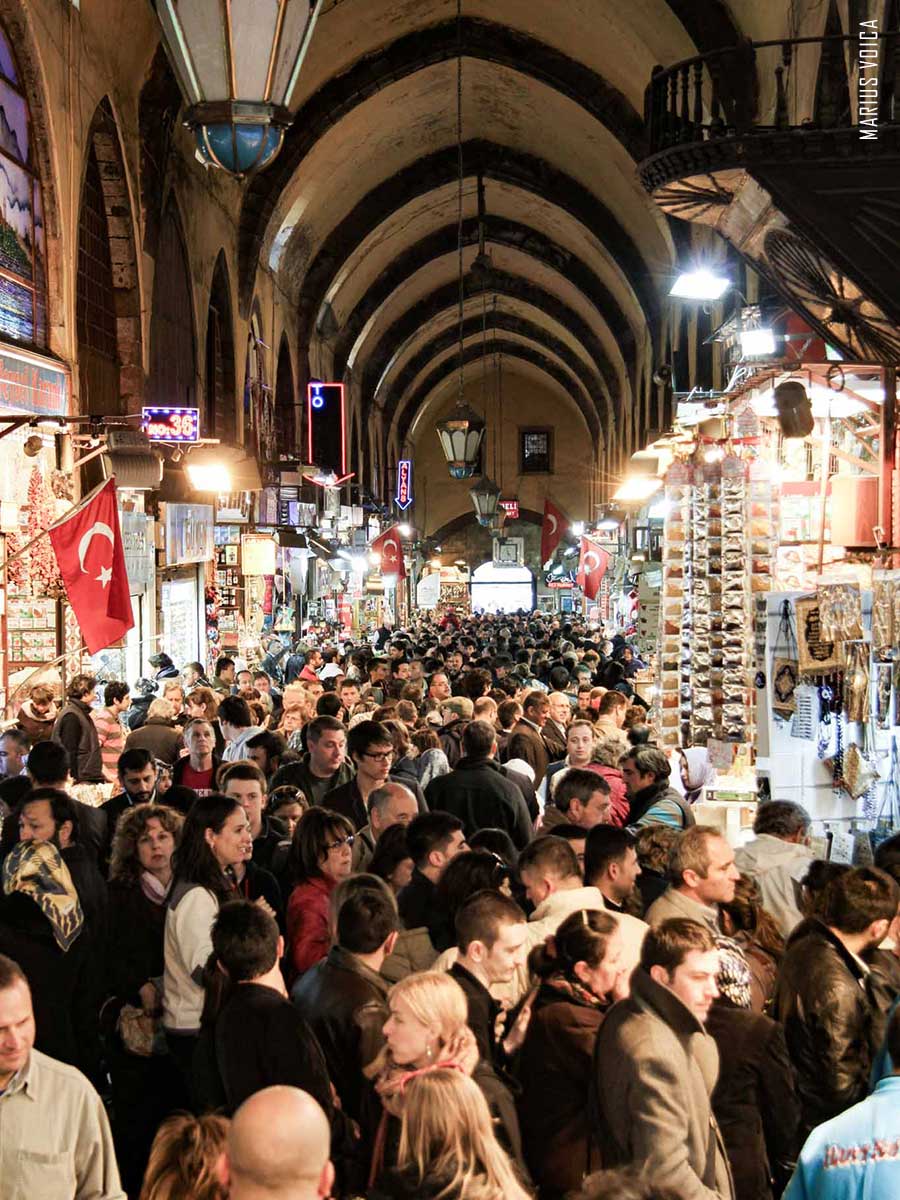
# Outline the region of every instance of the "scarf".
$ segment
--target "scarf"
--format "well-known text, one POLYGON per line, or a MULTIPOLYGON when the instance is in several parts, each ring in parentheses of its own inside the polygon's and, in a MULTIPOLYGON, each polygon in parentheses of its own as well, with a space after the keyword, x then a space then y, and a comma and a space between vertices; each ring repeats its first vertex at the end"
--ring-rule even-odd
POLYGON ((563 973, 559 973, 551 976, 544 981, 546 986, 559 993, 561 999, 566 999, 574 1003, 598 1009, 609 1007, 609 1001, 604 997, 598 997, 588 988, 579 981, 563 973))
POLYGON ((147 871, 142 871, 140 875, 140 884, 143 895, 151 902, 157 905, 163 905, 167 899, 171 884, 167 888, 153 875, 147 871))
POLYGON ((67 952, 81 931, 84 923, 83 912, 70 873, 57 848, 51 843, 19 842, 3 862, 2 877, 4 895, 10 895, 17 892, 30 896, 50 923, 56 943, 63 952, 67 952))
POLYGON ((684 784, 684 795, 689 804, 697 802, 703 789, 713 785, 716 780, 716 769, 710 764, 708 751, 706 747, 694 747, 681 750, 687 765, 684 784))

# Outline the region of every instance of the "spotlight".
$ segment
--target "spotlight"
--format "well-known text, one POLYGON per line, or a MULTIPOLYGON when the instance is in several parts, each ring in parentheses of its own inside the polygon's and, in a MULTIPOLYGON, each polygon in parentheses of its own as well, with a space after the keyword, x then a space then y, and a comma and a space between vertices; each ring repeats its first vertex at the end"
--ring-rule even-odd
POLYGON ((702 268, 680 274, 670 289, 670 295, 679 298, 702 301, 714 301, 720 299, 732 284, 727 277, 716 275, 713 271, 706 268, 702 268))

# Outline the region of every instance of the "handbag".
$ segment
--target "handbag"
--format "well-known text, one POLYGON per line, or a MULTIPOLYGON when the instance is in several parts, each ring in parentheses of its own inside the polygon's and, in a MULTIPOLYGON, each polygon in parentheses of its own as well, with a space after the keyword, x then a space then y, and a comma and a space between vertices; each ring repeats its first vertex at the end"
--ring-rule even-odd
POLYGON ((796 690, 799 678, 799 662, 798 649, 790 601, 786 600, 782 604, 780 622, 775 637, 771 674, 773 697, 772 709, 775 715, 787 719, 796 712, 796 690), (781 648, 783 655, 778 655, 781 648))
POLYGON ((157 1046, 157 1037, 163 1037, 160 1018, 146 1012, 142 1008, 125 1004, 120 1011, 117 1022, 117 1030, 125 1048, 129 1053, 142 1057, 150 1057, 160 1052, 157 1046))
POLYGON ((862 749, 855 744, 851 744, 844 752, 843 767, 843 785, 845 789, 853 799, 858 799, 866 793, 879 778, 878 770, 871 762, 862 749))

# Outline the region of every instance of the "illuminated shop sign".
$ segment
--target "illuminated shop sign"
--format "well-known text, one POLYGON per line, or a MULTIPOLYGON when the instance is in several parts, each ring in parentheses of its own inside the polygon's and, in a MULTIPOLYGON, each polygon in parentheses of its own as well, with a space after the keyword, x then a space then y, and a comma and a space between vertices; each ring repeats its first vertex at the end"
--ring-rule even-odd
POLYGON ((166 407, 142 407, 142 427, 150 441, 175 442, 197 442, 200 437, 200 417, 198 408, 166 407))
POLYGON ((397 485, 395 500, 396 505, 401 511, 405 511, 413 502, 413 487, 412 480, 413 476, 411 460, 401 460, 398 464, 397 485))

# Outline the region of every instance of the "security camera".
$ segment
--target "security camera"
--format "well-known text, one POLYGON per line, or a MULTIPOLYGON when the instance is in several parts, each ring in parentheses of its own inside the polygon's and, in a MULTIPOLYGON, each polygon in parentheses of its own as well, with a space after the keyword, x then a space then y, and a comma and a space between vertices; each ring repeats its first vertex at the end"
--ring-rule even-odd
POLYGON ((671 384, 673 377, 673 368, 669 363, 663 363, 654 372, 652 378, 654 383, 659 386, 667 386, 671 384))

